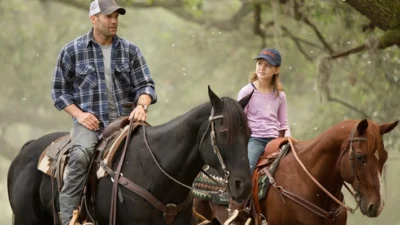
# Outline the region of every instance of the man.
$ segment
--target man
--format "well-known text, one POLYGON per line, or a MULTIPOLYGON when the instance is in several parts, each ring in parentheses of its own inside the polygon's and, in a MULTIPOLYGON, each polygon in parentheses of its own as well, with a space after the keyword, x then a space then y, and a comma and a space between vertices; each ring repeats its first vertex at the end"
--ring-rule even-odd
POLYGON ((93 28, 85 35, 77 38, 63 47, 59 55, 53 79, 52 92, 52 98, 57 109, 66 111, 73 119, 73 125, 70 157, 68 163, 69 172, 65 178, 65 182, 60 194, 60 206, 62 225, 68 225, 72 217, 72 213, 78 204, 88 166, 103 129, 118 117, 124 115, 123 104, 129 102, 135 102, 136 106, 130 114, 128 118, 138 121, 146 121, 147 106, 156 102, 155 84, 151 76, 145 60, 138 47, 116 35, 119 15, 124 15, 127 11, 118 5, 114 0, 96 0, 91 3, 89 15, 93 28))

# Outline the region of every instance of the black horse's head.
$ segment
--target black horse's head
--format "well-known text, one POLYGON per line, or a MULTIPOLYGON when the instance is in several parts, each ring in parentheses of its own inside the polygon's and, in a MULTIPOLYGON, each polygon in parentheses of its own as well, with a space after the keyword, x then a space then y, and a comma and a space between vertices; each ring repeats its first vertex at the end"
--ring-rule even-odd
POLYGON ((200 133, 202 136, 200 143, 200 153, 205 163, 218 170, 221 175, 227 179, 228 189, 232 198, 239 201, 244 200, 251 193, 251 178, 247 150, 248 140, 250 136, 250 130, 247 123, 247 119, 243 109, 247 104, 252 94, 248 95, 239 102, 229 97, 220 98, 209 88, 209 96, 212 107, 209 119, 203 123, 200 133))

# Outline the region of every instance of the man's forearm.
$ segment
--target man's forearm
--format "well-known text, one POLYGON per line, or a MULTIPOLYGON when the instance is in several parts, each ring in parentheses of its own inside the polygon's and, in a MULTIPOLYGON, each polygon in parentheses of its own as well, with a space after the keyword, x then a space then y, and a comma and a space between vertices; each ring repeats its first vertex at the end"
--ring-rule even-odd
POLYGON ((77 117, 81 112, 82 114, 82 110, 78 108, 75 104, 72 104, 70 105, 65 108, 64 107, 64 111, 68 113, 70 115, 75 118, 77 118, 77 117))
POLYGON ((150 96, 146 94, 142 94, 138 99, 137 104, 140 104, 148 106, 150 105, 152 101, 150 96))

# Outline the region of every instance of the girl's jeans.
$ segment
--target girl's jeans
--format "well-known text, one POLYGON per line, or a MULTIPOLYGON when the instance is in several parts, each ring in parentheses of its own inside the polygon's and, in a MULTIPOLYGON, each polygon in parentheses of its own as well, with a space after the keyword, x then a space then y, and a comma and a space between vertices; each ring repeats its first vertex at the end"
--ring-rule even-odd
POLYGON ((270 141, 274 139, 275 138, 262 138, 250 137, 248 145, 248 156, 250 167, 250 171, 252 175, 253 173, 253 172, 261 155, 264 153, 265 147, 270 141))

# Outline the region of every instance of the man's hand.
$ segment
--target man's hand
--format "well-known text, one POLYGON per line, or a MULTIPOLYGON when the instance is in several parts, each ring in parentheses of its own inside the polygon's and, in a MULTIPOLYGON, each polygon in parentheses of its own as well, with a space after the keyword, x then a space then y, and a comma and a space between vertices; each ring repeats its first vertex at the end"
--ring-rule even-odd
POLYGON ((87 129, 92 130, 98 130, 99 128, 99 121, 92 113, 86 112, 80 112, 76 118, 80 124, 87 128, 87 129))
POLYGON ((147 117, 146 113, 142 105, 137 105, 133 111, 131 113, 129 117, 129 120, 138 121, 146 121, 147 117))

